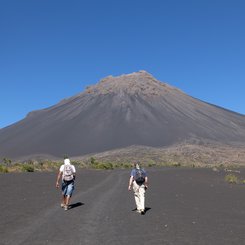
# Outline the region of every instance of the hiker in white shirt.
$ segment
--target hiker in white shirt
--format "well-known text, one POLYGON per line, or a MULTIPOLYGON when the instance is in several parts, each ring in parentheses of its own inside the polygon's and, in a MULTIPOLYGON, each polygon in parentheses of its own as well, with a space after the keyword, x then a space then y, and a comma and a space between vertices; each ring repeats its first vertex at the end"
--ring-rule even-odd
POLYGON ((62 191, 62 196, 61 207, 65 209, 63 210, 68 210, 69 208, 70 199, 71 199, 74 189, 74 185, 76 170, 74 166, 74 165, 71 164, 70 159, 66 158, 64 159, 64 163, 60 168, 57 176, 56 187, 57 188, 59 188, 59 183, 60 179, 62 179, 62 183, 61 187, 62 191))

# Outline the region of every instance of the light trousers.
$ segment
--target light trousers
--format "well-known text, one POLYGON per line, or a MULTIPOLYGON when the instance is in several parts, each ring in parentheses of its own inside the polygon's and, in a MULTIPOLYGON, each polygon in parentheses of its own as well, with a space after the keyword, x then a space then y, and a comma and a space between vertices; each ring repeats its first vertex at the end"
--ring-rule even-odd
POLYGON ((144 184, 140 186, 135 182, 137 181, 133 181, 133 188, 135 200, 136 206, 138 211, 144 211, 145 209, 145 188, 144 184))

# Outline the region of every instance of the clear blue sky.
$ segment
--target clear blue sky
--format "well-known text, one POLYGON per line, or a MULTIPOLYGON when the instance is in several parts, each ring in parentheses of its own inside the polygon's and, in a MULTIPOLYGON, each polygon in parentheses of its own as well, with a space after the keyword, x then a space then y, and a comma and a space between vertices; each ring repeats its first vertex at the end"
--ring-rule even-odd
POLYGON ((28 112, 52 106, 60 101, 83 91, 87 85, 95 84, 101 79, 109 75, 116 76, 142 70, 146 70, 159 80, 167 83, 180 89, 191 96, 240 113, 245 115, 245 0, 125 0, 121 1, 109 0, 1 0, 0 13, 0 81, 1 88, 0 119, 0 129, 24 118, 28 112))

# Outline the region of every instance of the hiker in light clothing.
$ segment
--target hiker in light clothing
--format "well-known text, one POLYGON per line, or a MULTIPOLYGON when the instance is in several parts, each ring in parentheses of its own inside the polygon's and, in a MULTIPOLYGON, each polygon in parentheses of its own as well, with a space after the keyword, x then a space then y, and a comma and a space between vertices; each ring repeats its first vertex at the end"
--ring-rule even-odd
POLYGON ((57 176, 56 187, 57 188, 59 188, 59 183, 60 179, 62 179, 62 183, 61 187, 62 191, 62 196, 61 207, 65 209, 63 210, 68 210, 71 197, 74 190, 74 185, 76 170, 74 166, 74 165, 71 164, 70 159, 66 158, 65 160, 64 158, 64 163, 60 168, 57 176))
POLYGON ((145 192, 148 187, 148 178, 145 170, 140 167, 139 163, 134 163, 134 167, 131 172, 129 181, 128 190, 130 191, 133 186, 133 188, 134 194, 137 212, 142 214, 143 216, 145 213, 145 192))

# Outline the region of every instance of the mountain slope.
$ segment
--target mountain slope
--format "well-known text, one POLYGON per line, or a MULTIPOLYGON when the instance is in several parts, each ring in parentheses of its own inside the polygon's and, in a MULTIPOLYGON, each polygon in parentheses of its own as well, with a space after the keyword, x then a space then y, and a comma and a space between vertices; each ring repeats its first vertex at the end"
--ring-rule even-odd
POLYGON ((83 92, 65 100, 49 108, 29 113, 26 118, 10 126, 0 130, 0 157, 16 158, 31 155, 47 155, 61 157, 65 154, 72 156, 79 156, 89 153, 101 152, 112 149, 127 147, 133 145, 142 145, 154 147, 168 146, 180 142, 200 139, 204 141, 215 141, 226 144, 241 144, 245 142, 245 116, 201 101, 191 97, 177 89, 158 81, 145 71, 114 77, 110 76, 102 80, 96 85, 89 87, 83 92))

